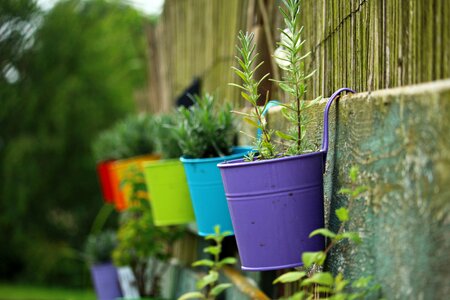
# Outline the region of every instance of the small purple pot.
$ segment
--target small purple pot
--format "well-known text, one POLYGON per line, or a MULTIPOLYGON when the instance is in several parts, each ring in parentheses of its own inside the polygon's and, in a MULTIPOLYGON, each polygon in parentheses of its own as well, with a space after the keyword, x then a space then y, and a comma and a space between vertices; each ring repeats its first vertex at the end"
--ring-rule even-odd
POLYGON ((245 162, 241 159, 217 164, 220 169, 243 269, 249 271, 258 271, 273 270, 294 267, 302 265, 301 257, 303 252, 324 250, 325 242, 323 236, 308 237, 313 230, 324 227, 323 178, 328 147, 328 112, 332 102, 342 91, 355 92, 350 89, 344 88, 335 92, 329 99, 324 112, 324 131, 321 151, 295 156, 249 162, 245 162))
POLYGON ((119 297, 122 297, 122 293, 120 287, 118 279, 117 271, 114 265, 110 263, 106 263, 102 264, 98 264, 91 266, 91 274, 97 297, 97 299, 102 300, 114 300, 119 297))

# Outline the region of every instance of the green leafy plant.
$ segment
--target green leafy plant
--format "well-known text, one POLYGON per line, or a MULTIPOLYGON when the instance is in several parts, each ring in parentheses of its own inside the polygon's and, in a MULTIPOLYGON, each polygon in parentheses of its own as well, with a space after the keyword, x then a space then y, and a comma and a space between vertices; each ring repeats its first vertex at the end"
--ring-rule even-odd
POLYGON ((96 161, 101 162, 99 161, 114 160, 124 158, 127 150, 125 144, 122 140, 121 136, 116 132, 114 128, 101 132, 95 140, 92 146, 93 153, 96 161))
POLYGON ((243 115, 244 120, 261 131, 261 137, 254 139, 259 159, 269 159, 284 155, 296 155, 312 151, 314 147, 305 140, 306 124, 310 121, 305 111, 318 101, 320 97, 312 101, 305 101, 306 89, 306 80, 312 76, 314 72, 306 74, 304 61, 310 53, 303 54, 303 48, 302 29, 299 25, 300 0, 283 0, 284 8, 280 7, 286 27, 285 29, 279 29, 281 36, 279 47, 274 55, 283 71, 282 81, 275 81, 291 100, 287 103, 281 103, 283 116, 289 121, 290 127, 288 132, 274 131, 269 129, 263 113, 268 103, 266 96, 265 106, 258 106, 257 101, 261 96, 258 92, 258 88, 261 82, 269 76, 268 73, 258 80, 254 78, 255 72, 264 62, 257 63, 258 53, 255 53, 254 33, 239 32, 238 39, 240 44, 237 48, 239 56, 237 57, 238 67, 232 67, 234 71, 242 80, 242 84, 230 83, 242 90, 241 94, 243 98, 251 104, 253 109, 250 113, 238 112, 243 115), (275 142, 273 134, 277 135, 282 142, 275 142))
POLYGON ((311 232, 310 237, 321 235, 329 239, 329 243, 324 251, 312 252, 305 252, 301 255, 305 270, 289 272, 282 275, 275 279, 273 283, 298 283, 298 291, 292 296, 286 299, 324 299, 345 300, 362 299, 380 287, 372 283, 372 276, 362 277, 352 283, 344 278, 342 272, 335 276, 328 272, 319 271, 324 263, 330 250, 337 244, 345 240, 350 241, 356 244, 360 244, 362 240, 357 232, 346 231, 346 228, 350 219, 351 210, 354 204, 367 189, 367 186, 358 184, 359 170, 357 167, 351 167, 349 174, 350 187, 343 188, 338 192, 348 196, 348 203, 347 207, 341 207, 335 211, 337 217, 341 223, 337 233, 335 233, 325 228, 318 229, 311 232), (351 291, 348 290, 351 286, 351 291))
POLYGON ((126 157, 130 157, 153 153, 155 150, 155 143, 154 132, 155 122, 153 116, 148 114, 141 114, 137 115, 131 115, 126 118, 117 124, 116 130, 117 130, 120 137, 125 146, 125 153, 126 157))
POLYGON ((138 168, 133 166, 129 168, 127 179, 132 185, 132 204, 126 211, 122 213, 118 233, 118 244, 116 248, 113 252, 113 260, 116 265, 123 266, 130 266, 136 278, 138 290, 141 296, 148 296, 155 297, 160 295, 160 283, 162 277, 168 269, 168 261, 172 256, 174 243, 183 236, 185 231, 184 227, 176 226, 158 227, 154 225, 151 211, 151 207, 147 197, 144 178, 138 168), (151 256, 164 264, 153 263, 149 271, 149 260, 151 256), (150 282, 150 288, 146 288, 150 282))
POLYGON ((141 114, 139 115, 130 115, 117 123, 111 128, 102 132, 94 142, 92 146, 95 158, 98 161, 113 159, 120 159, 152 153, 154 152, 156 148, 154 134, 154 129, 156 126, 153 116, 146 114, 141 114))
POLYGON ((98 234, 92 234, 88 236, 85 246, 84 252, 84 256, 87 261, 90 265, 112 262, 112 253, 117 244, 116 232, 112 231, 105 231, 98 234))
POLYGON ((177 123, 176 119, 176 115, 172 114, 164 114, 166 115, 161 115, 155 118, 155 128, 154 132, 157 152, 161 154, 162 158, 168 159, 180 157, 183 154, 179 144, 177 135, 175 129, 177 123))
POLYGON ((222 268, 227 265, 231 265, 236 263, 236 259, 232 257, 227 257, 220 260, 220 254, 222 250, 222 242, 225 237, 231 234, 231 232, 221 232, 219 224, 215 228, 215 234, 207 236, 205 239, 214 241, 215 245, 204 248, 204 252, 212 255, 213 259, 205 259, 199 260, 193 263, 192 266, 197 267, 201 266, 209 269, 207 274, 206 274, 197 281, 197 287, 199 291, 190 292, 185 294, 178 298, 178 300, 195 299, 206 299, 211 300, 216 298, 220 294, 233 285, 229 283, 218 283, 219 279, 219 273, 222 268))
POLYGON ((206 158, 230 155, 236 133, 234 128, 233 115, 231 112, 231 106, 227 103, 222 106, 216 105, 215 98, 211 95, 206 94, 200 97, 196 95, 193 99, 195 103, 189 108, 180 107, 177 115, 178 125, 175 129, 175 133, 184 156, 191 158, 206 158))

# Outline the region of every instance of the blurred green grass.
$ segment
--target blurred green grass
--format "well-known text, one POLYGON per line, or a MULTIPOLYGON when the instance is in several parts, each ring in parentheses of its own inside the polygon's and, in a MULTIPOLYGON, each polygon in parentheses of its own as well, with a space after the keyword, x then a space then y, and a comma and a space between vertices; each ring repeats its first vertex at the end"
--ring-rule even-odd
POLYGON ((28 285, 20 285, 4 283, 0 283, 0 300, 96 300, 95 292, 92 290, 79 290, 51 287, 47 287, 28 285))

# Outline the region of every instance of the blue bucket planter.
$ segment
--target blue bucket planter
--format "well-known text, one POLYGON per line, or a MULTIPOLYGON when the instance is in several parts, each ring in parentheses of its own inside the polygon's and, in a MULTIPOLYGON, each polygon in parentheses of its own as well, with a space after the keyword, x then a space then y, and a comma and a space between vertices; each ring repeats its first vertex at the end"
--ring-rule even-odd
POLYGON ((180 159, 183 164, 187 179, 190 194, 192 202, 199 235, 204 236, 214 234, 214 227, 219 224, 222 231, 230 231, 234 233, 225 195, 224 189, 220 172, 216 164, 226 161, 241 158, 246 154, 252 150, 251 147, 234 147, 231 155, 222 157, 210 158, 198 158, 194 159, 182 157, 180 159))

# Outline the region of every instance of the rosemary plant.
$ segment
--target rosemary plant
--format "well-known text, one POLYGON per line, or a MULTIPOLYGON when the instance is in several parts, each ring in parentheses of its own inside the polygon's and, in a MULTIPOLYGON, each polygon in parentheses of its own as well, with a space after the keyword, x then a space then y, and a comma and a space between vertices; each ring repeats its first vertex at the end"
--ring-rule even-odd
POLYGON ((226 156, 231 153, 236 133, 233 120, 234 115, 231 112, 231 107, 228 103, 223 106, 218 106, 214 97, 207 94, 201 97, 195 96, 193 99, 195 104, 188 108, 181 107, 177 113, 178 125, 173 129, 176 136, 183 155, 190 158, 206 158, 226 156))
POLYGON ((242 115, 243 115, 246 122, 259 129, 262 133, 260 139, 256 139, 256 148, 260 158, 265 159, 273 158, 278 154, 274 144, 272 142, 273 131, 269 130, 267 126, 267 123, 263 115, 263 112, 267 105, 268 101, 266 100, 264 107, 257 106, 257 102, 260 96, 258 93, 258 87, 263 80, 269 76, 269 74, 264 75, 258 82, 253 76, 255 72, 264 62, 259 63, 256 67, 252 68, 259 54, 255 52, 255 44, 253 43, 254 35, 253 33, 244 33, 240 31, 238 37, 241 47, 236 47, 241 57, 236 57, 241 69, 235 67, 231 67, 235 72, 243 81, 242 85, 231 83, 230 84, 243 90, 241 93, 242 97, 252 105, 253 111, 250 113, 235 112, 242 115))
POLYGON ((306 125, 309 121, 305 111, 320 99, 320 97, 312 101, 305 101, 307 79, 313 75, 314 71, 308 74, 305 71, 305 60, 310 53, 303 54, 304 41, 301 36, 303 28, 299 24, 300 0, 282 0, 284 7, 280 7, 280 11, 283 16, 286 29, 279 29, 282 40, 278 43, 279 47, 274 55, 284 72, 282 80, 275 81, 291 100, 287 103, 281 104, 283 116, 288 120, 291 125, 288 132, 275 131, 276 135, 283 140, 278 145, 272 138, 274 131, 269 129, 262 112, 267 107, 267 98, 264 107, 257 106, 257 100, 261 96, 258 92, 258 86, 269 74, 264 75, 259 81, 254 78, 255 71, 264 63, 255 64, 259 53, 255 53, 254 34, 239 32, 238 39, 240 44, 237 48, 240 56, 236 58, 240 68, 232 67, 235 72, 243 81, 242 85, 231 83, 242 90, 241 96, 252 105, 254 109, 252 113, 239 113, 244 115, 244 120, 262 131, 262 137, 255 140, 256 148, 259 152, 259 159, 268 159, 283 155, 296 155, 313 151, 313 146, 305 141, 306 125))

